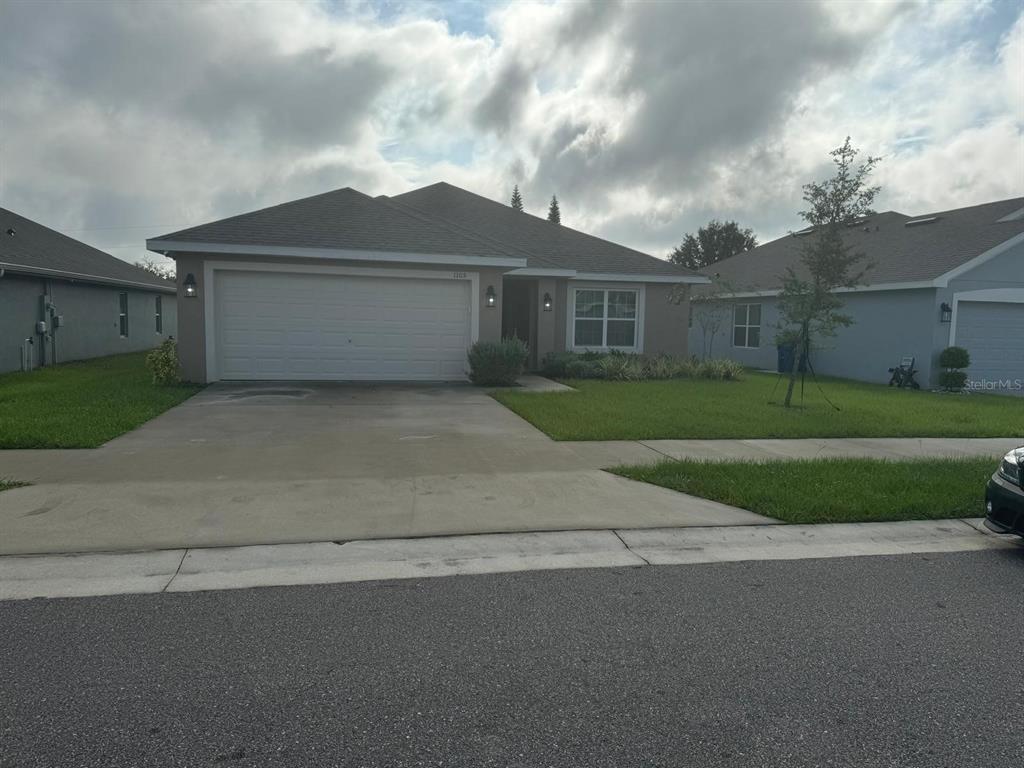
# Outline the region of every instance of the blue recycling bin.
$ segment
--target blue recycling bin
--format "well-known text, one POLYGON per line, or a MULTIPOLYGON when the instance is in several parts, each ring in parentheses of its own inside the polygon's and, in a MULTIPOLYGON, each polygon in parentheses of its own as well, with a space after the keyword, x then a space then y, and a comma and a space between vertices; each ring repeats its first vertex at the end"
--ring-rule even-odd
MULTIPOLYGON (((795 351, 795 345, 779 345, 777 348, 777 371, 780 373, 788 373, 792 371, 795 351)), ((800 361, 799 372, 806 372, 807 368, 807 356, 803 355, 800 361)))

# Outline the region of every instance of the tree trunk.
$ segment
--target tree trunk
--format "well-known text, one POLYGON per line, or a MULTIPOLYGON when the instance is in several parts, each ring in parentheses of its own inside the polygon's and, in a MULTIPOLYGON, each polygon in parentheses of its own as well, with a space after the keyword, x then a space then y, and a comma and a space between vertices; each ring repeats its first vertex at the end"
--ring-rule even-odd
POLYGON ((807 324, 805 323, 801 328, 797 344, 794 346, 793 360, 789 376, 789 380, 786 394, 783 406, 787 408, 791 407, 791 401, 795 386, 796 378, 800 363, 803 351, 807 345, 806 339, 807 335, 807 324))

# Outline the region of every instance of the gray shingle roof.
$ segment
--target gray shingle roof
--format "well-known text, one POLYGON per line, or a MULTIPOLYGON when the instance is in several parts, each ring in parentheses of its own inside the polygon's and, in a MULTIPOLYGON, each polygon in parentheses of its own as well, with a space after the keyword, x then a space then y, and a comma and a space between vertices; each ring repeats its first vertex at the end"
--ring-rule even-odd
POLYGON ((10 271, 99 283, 143 285, 167 292, 175 291, 173 282, 162 279, 145 270, 130 264, 6 209, 0 208, 0 267, 10 271), (12 229, 14 234, 7 234, 12 229))
POLYGON ((566 269, 584 272, 670 276, 692 276, 696 273, 645 253, 592 236, 563 225, 556 224, 446 183, 442 182, 392 197, 399 203, 498 242, 527 256, 529 267, 566 269))
MULTIPOLYGON (((1024 208, 1024 198, 1015 198, 990 203, 913 217, 891 211, 873 215, 862 225, 845 230, 845 241, 874 264, 864 278, 864 284, 880 284, 931 281, 990 249, 1024 232, 1024 217, 1004 222, 997 221, 1024 208), (906 226, 907 222, 935 217, 935 222, 906 226)), ((793 266, 799 273, 801 250, 805 237, 788 235, 710 266, 701 271, 710 276, 718 275, 737 291, 779 289, 786 267, 793 266)))
POLYGON ((505 257, 513 255, 495 244, 435 221, 424 215, 389 203, 388 199, 375 199, 348 187, 167 234, 152 240, 192 243, 211 243, 246 246, 302 247, 468 256, 505 257))

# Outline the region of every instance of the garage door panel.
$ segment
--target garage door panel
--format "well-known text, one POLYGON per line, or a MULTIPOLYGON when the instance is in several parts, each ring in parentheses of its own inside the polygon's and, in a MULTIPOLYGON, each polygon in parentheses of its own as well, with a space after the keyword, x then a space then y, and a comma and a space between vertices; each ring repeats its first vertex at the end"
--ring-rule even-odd
POLYGON ((962 301, 958 303, 957 315, 956 344, 967 349, 970 355, 971 363, 967 373, 972 382, 1011 382, 1011 387, 985 386, 990 391, 1005 392, 1024 396, 1024 390, 1013 389, 1012 383, 1024 378, 1024 303, 967 301, 962 301))
POLYGON ((469 282, 461 280, 217 271, 215 281, 215 316, 219 377, 229 379, 441 379, 464 378, 471 319, 469 282))

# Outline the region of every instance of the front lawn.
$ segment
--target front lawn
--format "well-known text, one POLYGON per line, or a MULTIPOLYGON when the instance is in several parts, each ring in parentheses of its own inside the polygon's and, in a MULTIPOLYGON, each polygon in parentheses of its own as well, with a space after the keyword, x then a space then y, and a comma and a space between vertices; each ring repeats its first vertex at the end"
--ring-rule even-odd
POLYGON ((96 447, 138 426, 196 393, 201 387, 192 385, 154 386, 144 363, 146 352, 141 352, 62 364, 56 367, 0 375, 0 448, 87 448, 96 447))
MULTIPOLYGON (((595 380, 566 380, 577 392, 536 393, 505 391, 492 393, 496 399, 556 440, 605 440, 850 437, 999 437, 1024 435, 1024 401, 1019 398, 977 394, 958 395, 905 390, 838 379, 818 379, 823 391, 841 410, 831 408, 813 382, 808 380, 802 407, 782 408, 786 380, 773 374, 747 373, 741 381, 684 379, 619 382, 595 380)), ((793 404, 801 405, 798 388, 793 404)))
POLYGON ((728 504, 791 523, 841 523, 976 517, 984 514, 984 486, 998 462, 991 458, 906 460, 832 459, 782 460, 759 463, 735 462, 670 461, 651 466, 621 467, 611 471, 623 476, 728 504))

